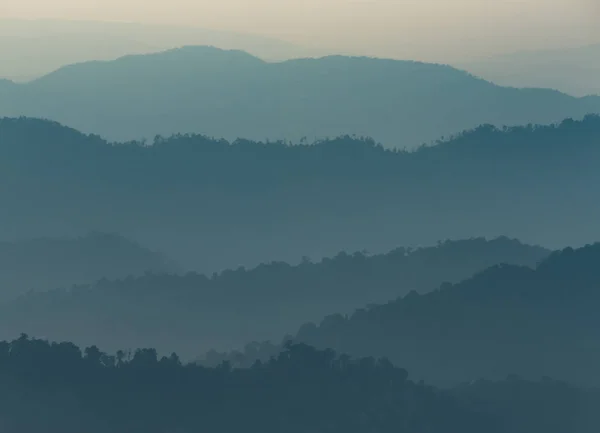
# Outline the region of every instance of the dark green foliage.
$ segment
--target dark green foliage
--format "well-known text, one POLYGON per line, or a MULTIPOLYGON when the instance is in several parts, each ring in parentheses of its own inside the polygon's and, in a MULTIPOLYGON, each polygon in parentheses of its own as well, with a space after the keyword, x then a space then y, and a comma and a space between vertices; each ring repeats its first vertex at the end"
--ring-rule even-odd
MULTIPOLYGON (((438 290, 421 295, 414 292, 387 304, 358 310, 350 316, 334 315, 325 318, 319 325, 309 324, 303 325, 295 336, 285 338, 324 348, 331 348, 356 356, 383 356, 409 369, 414 376, 436 384, 450 385, 482 378, 498 379, 513 373, 537 379, 543 376, 553 377, 583 385, 600 385, 600 375, 597 367, 600 361, 600 243, 575 250, 570 248, 554 253, 534 270, 526 267, 508 265, 494 266, 458 284, 445 284, 438 290)), ((246 354, 235 352, 227 356, 211 352, 204 362, 213 363, 217 360, 229 359, 237 365, 247 365, 278 352, 275 344, 247 345, 246 354)))
POLYGON ((599 392, 578 390, 553 382, 532 383, 514 379, 496 383, 478 383, 447 392, 408 380, 406 370, 395 367, 387 360, 370 358, 352 359, 329 350, 319 351, 304 345, 288 345, 282 353, 265 363, 257 363, 249 369, 233 369, 226 363, 212 369, 193 365, 182 365, 176 355, 159 358, 153 349, 139 350, 132 354, 119 353, 111 357, 92 346, 82 351, 71 343, 49 343, 22 337, 14 341, 0 343, 0 417, 4 431, 11 433, 147 432, 154 433, 210 431, 224 433, 245 431, 304 433, 308 432, 355 433, 378 432, 473 433, 590 433, 599 426, 595 410, 599 392))
POLYGON ((343 137, 310 145, 291 146, 280 143, 260 143, 242 140, 231 143, 199 136, 157 137, 150 146, 139 143, 112 145, 95 136, 87 136, 54 123, 29 119, 7 119, 0 121, 0 207, 0 239, 75 234, 91 229, 119 233, 167 254, 186 268, 206 272, 276 260, 296 262, 304 255, 317 259, 333 255, 339 251, 386 251, 398 245, 428 245, 440 239, 506 235, 530 243, 560 247, 599 238, 600 206, 596 186, 600 180, 600 118, 591 116, 580 122, 567 120, 558 125, 543 127, 530 126, 501 129, 483 126, 436 145, 411 152, 388 151, 367 139, 343 137))
MULTIPOLYGON (((95 342, 113 350, 123 347, 151 346, 163 351, 176 351, 182 355, 194 357, 210 348, 229 349, 255 339, 260 340, 278 338, 283 330, 294 329, 307 320, 317 320, 332 312, 350 312, 364 304, 385 302, 414 290, 424 292, 432 290, 444 282, 458 282, 494 264, 503 263, 533 266, 549 254, 548 250, 504 238, 489 240, 479 239, 444 242, 432 247, 414 249, 398 248, 386 254, 374 255, 342 253, 315 263, 306 260, 294 266, 281 262, 260 265, 253 269, 240 268, 216 273, 211 277, 195 273, 180 276, 157 273, 111 281, 104 279, 90 286, 77 286, 67 290, 33 293, 0 307, 0 334, 6 338, 12 338, 22 332, 54 339, 62 339, 87 344, 95 342)), ((88 255, 80 258, 70 258, 75 269, 79 259, 93 263, 98 262, 88 255)), ((15 263, 16 257, 6 257, 6 263, 15 263)), ((60 258, 68 261, 64 249, 60 258)))

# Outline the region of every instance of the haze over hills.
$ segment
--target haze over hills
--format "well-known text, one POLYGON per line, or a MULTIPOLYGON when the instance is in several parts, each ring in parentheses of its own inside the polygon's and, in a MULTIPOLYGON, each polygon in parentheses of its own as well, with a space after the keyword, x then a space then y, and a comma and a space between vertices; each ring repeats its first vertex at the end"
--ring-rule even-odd
POLYGON ((291 43, 272 38, 256 35, 182 26, 90 21, 56 20, 32 20, 0 19, 0 56, 3 60, 0 66, 0 78, 8 78, 17 81, 28 81, 42 76, 69 64, 100 60, 113 60, 125 55, 149 53, 186 45, 210 45, 225 49, 242 49, 269 61, 325 54, 317 49, 307 49, 291 43))
POLYGON ((52 0, 0 1, 0 433, 600 433, 600 241, 600 204, 600 1, 592 0, 408 0, 256 0, 52 0))
POLYGON ((485 79, 504 86, 552 88, 575 96, 600 95, 600 43, 576 48, 521 52, 473 60, 457 64, 457 66, 485 79))
POLYGON ((442 239, 505 235, 554 249, 568 245, 582 245, 589 239, 599 238, 600 203, 594 187, 600 180, 597 168, 600 163, 600 118, 591 116, 582 121, 567 120, 558 125, 499 129, 483 126, 436 145, 411 152, 389 151, 368 140, 344 137, 311 145, 264 144, 240 140, 234 143, 197 136, 176 136, 169 139, 159 138, 150 147, 136 143, 112 145, 95 136, 87 136, 54 123, 32 119, 5 119, 0 121, 0 168, 5 180, 0 185, 0 199, 4 206, 0 218, 0 239, 74 235, 94 230, 119 233, 170 257, 186 269, 210 272, 276 260, 297 263, 303 255, 316 260, 344 251, 384 252, 400 245, 414 246, 432 244, 442 239))
POLYGON ((267 61, 277 61, 307 57, 317 57, 334 54, 359 54, 398 59, 409 59, 449 63, 499 85, 517 87, 551 88, 577 96, 583 96, 600 93, 600 89, 597 78, 600 67, 598 63, 600 45, 571 46, 553 49, 532 49, 512 54, 500 54, 495 51, 485 57, 454 53, 450 56, 427 55, 421 50, 411 54, 395 50, 378 49, 372 46, 352 49, 322 48, 303 46, 272 37, 249 33, 162 24, 44 19, 29 20, 0 18, 0 58, 4 59, 0 67, 0 79, 5 78, 19 82, 33 80, 70 64, 101 60, 114 60, 124 55, 146 54, 188 45, 207 45, 225 49, 243 50, 267 61))
POLYGON ((171 273, 179 271, 178 267, 163 256, 115 234, 99 233, 91 233, 83 237, 75 238, 41 238, 15 242, 0 242, 0 301, 33 290, 45 290, 80 284, 95 282, 102 278, 123 278, 129 276, 140 276, 146 272, 163 273, 171 273))
POLYGON ((270 64, 241 51, 224 51, 209 47, 191 46, 159 53, 125 57, 109 62, 92 62, 68 66, 32 82, 0 90, 0 115, 16 117, 21 115, 52 119, 89 133, 97 133, 111 140, 131 140, 184 132, 194 132, 233 140, 237 138, 299 141, 304 136, 310 140, 349 134, 372 137, 385 145, 411 148, 486 123, 497 125, 545 124, 559 121, 567 117, 580 118, 587 114, 600 112, 600 97, 574 98, 552 90, 503 88, 447 66, 385 59, 334 56, 317 59, 302 59, 270 64))
MULTIPOLYGON (((600 307, 600 243, 574 250, 570 248, 554 253, 540 263, 535 270, 527 267, 506 265, 494 266, 458 284, 443 284, 438 290, 422 295, 413 292, 393 302, 356 310, 352 315, 329 315, 318 324, 306 323, 294 336, 285 338, 320 348, 326 347, 355 356, 385 357, 406 367, 415 379, 423 379, 434 384, 450 386, 483 378, 496 379, 512 374, 538 379, 547 376, 572 382, 584 387, 600 385, 600 377, 597 366, 600 361, 600 321, 597 312, 600 307)), ((212 363, 226 359, 238 366, 251 365, 257 359, 267 360, 282 349, 270 343, 258 344, 248 344, 244 353, 234 352, 226 356, 210 353, 207 362, 212 363)))
MULTIPOLYGON (((496 263, 506 263, 533 266, 549 254, 548 250, 504 238, 494 240, 476 239, 441 243, 437 246, 413 250, 399 247, 387 254, 371 255, 342 253, 317 263, 305 262, 295 266, 280 262, 261 265, 253 269, 228 270, 210 277, 193 273, 184 276, 152 274, 137 278, 131 277, 113 281, 102 280, 95 284, 54 291, 28 294, 0 308, 0 338, 14 338, 22 332, 59 341, 66 340, 84 344, 96 343, 115 351, 122 348, 154 347, 164 353, 175 351, 190 359, 211 348, 227 349, 239 346, 252 339, 271 339, 279 337, 281 330, 295 329, 307 320, 318 320, 332 312, 350 312, 365 304, 386 302, 412 290, 427 292, 446 282, 457 282, 496 263)), ((89 255, 79 261, 94 260, 89 255)))
POLYGON ((152 433, 202 431, 231 433, 249 430, 270 433, 334 432, 361 433, 365 431, 411 433, 417 431, 431 433, 461 432, 466 433, 596 433, 600 425, 597 409, 600 399, 598 389, 580 389, 549 379, 534 382, 512 377, 496 382, 480 381, 445 391, 410 379, 410 373, 386 360, 369 357, 357 359, 329 350, 317 350, 305 345, 290 345, 278 356, 267 363, 258 363, 248 370, 233 369, 226 363, 212 369, 181 363, 177 355, 159 357, 154 349, 143 349, 130 354, 121 351, 112 356, 91 345, 84 349, 67 342, 52 343, 23 336, 16 340, 0 342, 0 402, 0 414, 7 432, 75 433, 136 432, 152 433))

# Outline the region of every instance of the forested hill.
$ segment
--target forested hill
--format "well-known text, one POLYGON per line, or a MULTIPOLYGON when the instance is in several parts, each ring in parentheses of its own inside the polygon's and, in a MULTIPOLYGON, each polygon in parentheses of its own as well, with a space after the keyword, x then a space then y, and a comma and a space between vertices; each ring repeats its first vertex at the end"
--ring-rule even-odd
POLYGON ((105 233, 90 233, 84 236, 56 238, 40 238, 9 242, 0 242, 0 300, 5 300, 31 290, 45 290, 66 287, 76 284, 93 283, 102 278, 116 279, 131 276, 140 276, 147 272, 159 273, 172 273, 181 271, 177 265, 161 254, 149 250, 134 242, 115 234, 105 233))
POLYGON ((388 146, 416 146, 480 124, 506 125, 556 122, 568 117, 580 118, 587 114, 600 112, 600 98, 575 98, 551 89, 521 89, 501 87, 446 65, 361 57, 332 56, 315 59, 300 59, 270 64, 241 51, 227 51, 205 46, 189 46, 154 54, 126 56, 113 61, 86 62, 67 66, 34 81, 5 90, 0 96, 0 115, 50 118, 88 132, 98 133, 116 140, 139 139, 182 132, 199 133, 231 139, 237 138, 298 140, 305 135, 311 140, 347 134, 369 135, 388 146))
MULTIPOLYGON (((368 355, 389 357, 391 361, 405 366, 415 378, 424 378, 432 383, 447 385, 484 378, 501 378, 510 373, 532 378, 553 377, 585 385, 600 385, 600 375, 597 367, 600 362, 600 284, 600 243, 574 250, 570 248, 552 254, 534 270, 526 267, 508 265, 492 267, 458 284, 444 284, 436 291, 421 295, 414 292, 387 304, 361 309, 350 315, 330 315, 317 324, 309 323, 303 325, 292 339, 318 347, 332 348, 356 356, 368 355)), ((235 365, 246 365, 258 358, 267 359, 281 349, 270 343, 247 345, 244 353, 235 352, 224 356, 212 351, 204 362, 213 363, 227 358, 235 365)))
POLYGON ((227 363, 212 369, 182 364, 176 354, 160 358, 154 349, 139 350, 134 353, 117 352, 116 356, 101 352, 95 345, 82 350, 71 343, 48 343, 23 336, 17 340, 0 343, 0 416, 3 428, 11 432, 65 433, 194 432, 200 431, 230 433, 248 431, 299 433, 306 432, 359 433, 368 432, 431 433, 596 433, 600 427, 597 409, 600 399, 599 390, 582 390, 548 379, 541 382, 529 382, 513 378, 497 382, 482 381, 447 391, 409 380, 409 373, 384 359, 366 358, 354 359, 330 350, 320 351, 306 345, 290 345, 279 356, 267 363, 258 363, 248 369, 231 369, 227 363))
MULTIPOLYGON (((56 340, 66 339, 84 344, 97 342, 113 350, 120 348, 154 347, 164 352, 176 351, 185 356, 194 357, 212 347, 227 349, 238 347, 252 339, 278 338, 282 331, 295 329, 307 320, 317 320, 333 312, 350 312, 368 303, 381 303, 415 290, 422 292, 433 290, 445 281, 458 282, 494 264, 505 263, 533 266, 549 254, 548 250, 504 238, 492 240, 478 239, 444 242, 434 247, 416 249, 398 248, 387 254, 371 255, 342 253, 315 263, 305 261, 295 266, 280 262, 261 265, 252 269, 227 270, 209 277, 194 273, 183 276, 154 274, 111 281, 104 279, 95 284, 41 293, 31 293, 0 308, 0 335, 9 339, 23 332, 56 340)), ((82 258, 73 259, 74 269, 82 258)))
POLYGON ((567 120, 558 125, 516 127, 499 130, 486 125, 435 145, 410 152, 386 150, 371 140, 343 137, 310 145, 290 145, 239 140, 235 142, 185 135, 157 139, 150 145, 108 143, 96 136, 88 136, 51 122, 26 118, 0 120, 0 204, 0 239, 77 234, 91 229, 119 233, 169 255, 185 268, 206 272, 276 260, 296 263, 303 255, 317 259, 345 251, 387 251, 398 245, 429 245, 439 240, 502 235, 553 248, 581 244, 600 237, 600 201, 595 186, 600 180, 600 117, 591 116, 582 121, 567 120))

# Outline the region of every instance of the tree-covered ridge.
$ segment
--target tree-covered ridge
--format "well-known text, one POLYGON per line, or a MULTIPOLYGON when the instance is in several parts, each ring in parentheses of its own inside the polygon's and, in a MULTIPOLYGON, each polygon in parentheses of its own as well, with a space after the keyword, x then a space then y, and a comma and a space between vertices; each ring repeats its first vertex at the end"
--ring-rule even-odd
POLYGON ((185 275, 166 274, 159 272, 119 279, 103 279, 94 284, 75 286, 47 292, 30 293, 0 308, 1 337, 11 338, 23 331, 33 335, 84 343, 96 342, 109 348, 150 346, 163 351, 175 351, 187 356, 193 356, 212 347, 225 349, 239 346, 252 339, 268 339, 278 337, 282 330, 294 329, 307 320, 317 320, 333 312, 350 312, 365 304, 386 302, 413 290, 424 292, 432 290, 444 282, 458 282, 494 264, 503 263, 534 266, 551 252, 541 247, 525 245, 516 240, 501 238, 490 240, 477 238, 465 240, 440 242, 437 246, 416 248, 397 248, 387 254, 344 253, 315 262, 306 259, 296 265, 279 262, 267 263, 251 269, 240 268, 207 275, 191 272, 185 275))
POLYGON ((16 341, 0 343, 0 376, 3 382, 1 414, 5 428, 12 432, 132 432, 208 431, 221 432, 255 431, 274 432, 303 432, 307 431, 358 432, 367 430, 412 432, 416 429, 440 433, 450 426, 461 430, 484 426, 483 421, 453 405, 451 400, 434 389, 407 381, 407 371, 394 367, 385 360, 351 360, 347 357, 338 357, 333 351, 318 351, 306 346, 292 346, 265 364, 258 363, 248 370, 231 370, 226 363, 214 369, 181 364, 176 355, 160 359, 153 349, 142 349, 129 356, 122 352, 112 357, 91 346, 82 353, 78 347, 70 343, 48 343, 23 336, 16 341))
POLYGON ((162 273, 171 273, 179 271, 178 267, 161 254, 149 250, 134 242, 115 234, 105 233, 89 233, 85 236, 57 238, 41 238, 8 242, 0 242, 0 297, 3 301, 31 290, 39 291, 71 286, 75 284, 93 283, 102 278, 114 279, 142 275, 147 272, 162 273))
POLYGON ((95 134, 87 134, 53 121, 38 118, 20 117, 14 118, 6 117, 0 118, 1 148, 9 156, 17 150, 42 152, 49 155, 56 154, 69 155, 79 158, 78 162, 93 163, 88 159, 94 152, 111 153, 113 158, 135 152, 135 162, 143 157, 147 162, 161 163, 160 159, 166 155, 172 158, 161 162, 166 166, 192 159, 193 164, 199 164, 207 158, 232 157, 237 154, 256 157, 248 161, 250 165, 280 162, 302 166, 305 161, 296 159, 306 157, 311 163, 325 158, 324 164, 334 157, 342 157, 344 163, 366 157, 365 165, 369 167, 382 162, 378 157, 390 158, 396 155, 396 160, 441 154, 445 156, 465 156, 466 152, 476 151, 478 157, 494 157, 507 151, 516 152, 524 149, 536 151, 557 147, 569 152, 564 139, 577 140, 573 145, 578 148, 596 146, 593 139, 597 137, 600 114, 588 114, 580 120, 568 118, 560 122, 497 127, 491 124, 484 124, 439 138, 431 144, 424 144, 414 149, 406 149, 399 140, 394 148, 386 148, 368 136, 345 135, 308 142, 306 137, 299 141, 281 140, 258 141, 242 138, 232 141, 200 134, 179 133, 168 136, 156 135, 152 140, 110 141, 95 134))
POLYGON ((32 119, 5 119, 0 121, 0 166, 4 180, 0 185, 0 200, 4 210, 0 215, 0 238, 48 236, 70 234, 77 228, 121 233, 168 255, 186 268, 210 272, 240 265, 251 266, 273 260, 296 261, 304 255, 319 259, 343 250, 387 251, 397 245, 431 244, 440 239, 506 235, 532 243, 557 247, 580 244, 600 236, 596 222, 600 215, 597 193, 589 186, 598 182, 600 117, 590 116, 582 121, 567 121, 551 126, 530 126, 499 129, 487 125, 413 152, 386 150, 369 139, 342 137, 309 145, 293 145, 239 140, 233 143, 191 134, 157 139, 150 146, 137 143, 112 144, 50 122, 32 119), (556 207, 557 194, 564 204, 556 207))
MULTIPOLYGON (((483 378, 500 378, 513 373, 532 378, 548 376, 583 384, 600 384, 597 366, 600 361, 600 321, 597 312, 600 307, 600 243, 574 250, 570 248, 554 253, 535 269, 511 265, 496 265, 458 284, 443 284, 439 289, 427 294, 411 293, 395 301, 358 310, 350 315, 330 315, 317 324, 308 322, 295 334, 284 339, 337 350, 357 356, 371 355, 388 357, 391 361, 405 366, 415 377, 439 384, 451 384, 483 378)), ((211 351, 202 362, 210 365, 226 359, 238 366, 250 365, 256 359, 267 359, 277 353, 281 346, 269 342, 248 344, 244 351, 225 354, 211 351)))
POLYGON ((536 383, 513 379, 496 383, 480 382, 449 391, 443 391, 409 380, 407 370, 393 366, 388 360, 371 358, 353 359, 330 350, 320 351, 305 345, 289 345, 276 357, 247 369, 233 369, 226 363, 213 368, 182 364, 176 354, 160 358, 154 349, 141 349, 131 354, 120 351, 115 355, 104 354, 95 345, 82 350, 71 343, 52 343, 23 336, 16 340, 0 343, 0 416, 4 430, 12 432, 67 433, 143 432, 154 433, 205 431, 229 433, 243 431, 284 432, 407 432, 522 433, 590 433, 599 427, 595 409, 600 394, 596 391, 582 391, 551 381, 536 383), (520 400, 508 399, 518 391, 520 400))
POLYGON ((184 132, 192 132, 234 139, 238 137, 297 140, 304 136, 319 139, 347 134, 372 136, 389 146, 399 144, 409 147, 433 141, 439 137, 482 124, 506 125, 555 122, 567 117, 580 118, 587 114, 600 112, 600 98, 575 98, 551 89, 520 89, 498 86, 446 65, 361 57, 331 56, 318 59, 302 59, 270 64, 240 51, 225 51, 209 47, 190 46, 155 54, 128 56, 109 62, 89 62, 67 66, 32 82, 7 89, 0 100, 0 115, 50 118, 88 132, 99 133, 112 139, 125 140, 184 132))

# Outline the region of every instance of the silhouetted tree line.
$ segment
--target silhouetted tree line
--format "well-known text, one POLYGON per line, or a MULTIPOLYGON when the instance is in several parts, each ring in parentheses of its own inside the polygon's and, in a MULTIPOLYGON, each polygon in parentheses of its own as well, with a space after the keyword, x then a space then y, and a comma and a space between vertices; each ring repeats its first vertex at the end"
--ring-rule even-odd
MULTIPOLYGON (((497 263, 508 263, 533 266, 551 252, 543 248, 525 245, 516 240, 502 237, 492 240, 482 238, 440 242, 437 246, 414 248, 397 248, 387 254, 345 253, 313 262, 306 258, 297 265, 275 262, 250 269, 240 268, 207 275, 191 273, 182 276, 158 272, 115 280, 103 279, 94 284, 49 291, 30 293, 0 307, 0 334, 4 338, 13 338, 23 331, 31 335, 68 340, 81 344, 97 343, 112 350, 122 347, 154 347, 162 351, 176 351, 182 355, 194 357, 210 348, 235 348, 251 340, 279 338, 281 330, 292 330, 308 320, 318 320, 333 312, 351 312, 361 305, 385 302, 414 290, 424 292, 432 290, 444 282, 458 282, 497 263)), ((81 258, 73 258, 73 267, 86 260, 91 257, 82 254, 81 258)), ((60 260, 67 259, 61 249, 53 254, 60 260)), ((5 262, 14 264, 15 256, 5 262)), ((47 263, 56 263, 53 256, 47 263)))
MULTIPOLYGON (((356 356, 381 356, 407 368, 414 376, 435 384, 450 385, 482 378, 497 379, 513 373, 534 379, 549 376, 583 385, 600 385, 600 316, 596 313, 600 308, 600 243, 577 249, 568 248, 551 254, 534 269, 511 265, 496 265, 464 281, 454 284, 447 283, 431 293, 421 294, 413 292, 393 302, 360 309, 349 315, 334 314, 326 317, 319 323, 305 323, 296 334, 284 337, 284 341, 302 342, 320 348, 330 348, 356 356)), ((228 360, 234 366, 248 366, 258 359, 269 359, 281 350, 281 345, 268 342, 247 344, 243 350, 226 353, 210 351, 201 362, 208 366, 228 360)))
POLYGON ((585 433, 593 431, 591 405, 598 402, 598 392, 583 392, 558 383, 530 383, 515 379, 506 382, 466 385, 453 391, 441 391, 424 384, 411 382, 405 369, 394 367, 388 360, 371 358, 355 359, 327 350, 320 351, 306 345, 289 344, 282 353, 264 363, 258 362, 248 369, 233 369, 226 362, 213 369, 191 364, 183 366, 176 354, 160 358, 154 349, 141 349, 134 352, 109 355, 92 346, 82 351, 71 343, 51 343, 22 336, 15 341, 0 343, 0 417, 3 431, 10 433, 150 432, 237 432, 241 431, 282 432, 395 432, 534 433, 585 433), (576 422, 586 415, 587 429, 576 422), (517 393, 520 397, 513 401, 507 397, 517 393))
POLYGON ((209 272, 241 265, 251 266, 270 260, 296 261, 302 254, 321 259, 342 250, 386 251, 399 244, 433 243, 440 239, 469 237, 474 234, 493 237, 504 234, 538 245, 576 245, 597 236, 596 222, 600 208, 590 186, 598 181, 600 117, 591 115, 580 121, 566 120, 557 125, 497 128, 486 125, 414 151, 387 150, 370 139, 346 136, 310 144, 291 145, 283 142, 255 142, 241 139, 231 142, 198 135, 177 135, 167 138, 157 137, 151 142, 109 143, 96 136, 86 135, 52 122, 25 118, 0 120, 0 166, 3 176, 0 198, 4 211, 0 216, 0 238, 30 237, 68 234, 79 228, 121 233, 170 256, 185 268, 209 272), (562 197, 564 206, 555 207, 556 193, 562 197))
POLYGON ((431 175, 452 172, 456 169, 448 161, 467 166, 476 161, 482 163, 492 160, 526 164, 541 151, 548 152, 556 164, 562 162, 558 157, 573 155, 573 147, 568 146, 565 140, 572 141, 579 151, 597 150, 597 138, 600 133, 600 115, 589 114, 582 120, 567 119, 556 124, 496 127, 488 124, 450 136, 411 151, 401 148, 385 148, 369 137, 344 136, 307 143, 294 143, 287 141, 254 141, 241 138, 231 142, 198 134, 176 134, 169 137, 156 136, 150 143, 145 140, 120 143, 111 143, 96 135, 87 135, 54 122, 31 118, 0 118, 0 150, 6 163, 20 162, 29 165, 28 169, 46 167, 42 172, 28 170, 21 175, 41 177, 60 169, 63 173, 63 181, 78 175, 81 181, 131 188, 175 184, 193 189, 211 184, 217 176, 220 187, 251 188, 258 186, 277 188, 270 181, 275 177, 281 182, 291 183, 308 175, 326 179, 358 177, 362 182, 364 177, 409 177, 419 172, 424 164, 444 161, 446 166, 438 166, 438 172, 427 173, 431 175), (525 160, 513 161, 513 154, 520 154, 525 160), (133 184, 121 184, 122 180, 133 181, 133 184), (251 172, 252 178, 243 178, 251 172))

